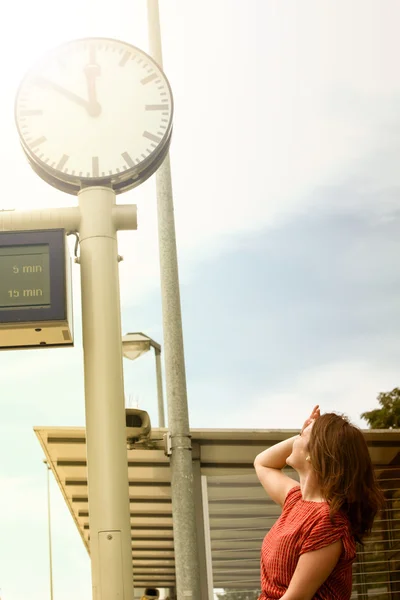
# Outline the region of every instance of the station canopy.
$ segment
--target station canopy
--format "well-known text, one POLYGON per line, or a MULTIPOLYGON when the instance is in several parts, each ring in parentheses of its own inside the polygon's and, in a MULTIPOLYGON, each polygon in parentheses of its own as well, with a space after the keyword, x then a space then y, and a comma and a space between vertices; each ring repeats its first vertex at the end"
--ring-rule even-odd
MULTIPOLYGON (((203 498, 209 522, 204 535, 210 539, 211 554, 201 556, 201 562, 212 565, 213 588, 257 590, 260 584, 259 563, 262 540, 279 515, 281 508, 270 501, 256 477, 253 466, 254 457, 267 447, 298 433, 298 430, 226 430, 200 429, 191 431, 196 504, 200 503, 196 510, 199 521, 197 530, 201 531, 204 513, 201 501, 203 498)), ((170 462, 164 451, 164 435, 167 429, 153 429, 148 447, 138 446, 128 450, 128 461, 133 570, 135 587, 156 587, 173 588, 175 584, 175 561, 174 552, 170 462)), ((51 427, 35 427, 35 431, 83 541, 89 553, 89 520, 85 428, 51 427)), ((400 441, 400 430, 368 430, 364 432, 375 468, 383 473, 388 469, 395 469, 398 478, 400 441)))

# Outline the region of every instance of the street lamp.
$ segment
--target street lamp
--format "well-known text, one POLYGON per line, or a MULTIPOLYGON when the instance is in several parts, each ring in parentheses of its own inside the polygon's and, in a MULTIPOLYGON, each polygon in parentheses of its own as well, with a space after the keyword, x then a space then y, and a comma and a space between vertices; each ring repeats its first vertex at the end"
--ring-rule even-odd
POLYGON ((158 408, 158 415, 159 427, 165 427, 163 392, 161 361, 161 345, 142 333, 127 333, 122 339, 123 356, 130 360, 134 360, 147 352, 153 347, 155 354, 157 386, 158 408))

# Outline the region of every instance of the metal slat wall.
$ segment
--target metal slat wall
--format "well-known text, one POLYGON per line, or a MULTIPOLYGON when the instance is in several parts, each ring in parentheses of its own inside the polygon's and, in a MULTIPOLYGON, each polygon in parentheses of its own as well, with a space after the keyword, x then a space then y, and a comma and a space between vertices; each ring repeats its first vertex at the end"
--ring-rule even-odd
MULTIPOLYGON (((211 529, 211 545, 214 587, 223 590, 227 600, 239 593, 241 600, 251 600, 260 593, 260 552, 262 541, 280 513, 280 509, 270 502, 259 484, 252 476, 208 478, 209 513, 211 529), (224 493, 224 503, 227 526, 225 526, 218 504, 218 498, 224 493), (230 515, 226 514, 226 505, 231 504, 230 515)), ((375 520, 371 535, 365 539, 364 545, 357 544, 357 558, 353 565, 353 585, 352 600, 400 600, 400 468, 396 466, 389 466, 375 469, 386 499, 385 507, 381 516, 375 520)), ((293 471, 288 473, 293 477, 297 475, 293 471)))
POLYGON ((241 600, 251 600, 259 590, 260 584, 260 551, 263 539, 280 515, 280 507, 270 500, 253 472, 252 474, 229 476, 207 476, 209 518, 210 526, 213 579, 214 588, 224 590, 227 600, 240 589, 241 600))
POLYGON ((357 545, 357 559, 354 565, 353 574, 353 589, 352 600, 400 600, 400 470, 396 465, 382 468, 377 468, 376 472, 381 486, 384 491, 386 500, 384 511, 380 518, 376 518, 371 535, 365 541, 364 546, 357 545))

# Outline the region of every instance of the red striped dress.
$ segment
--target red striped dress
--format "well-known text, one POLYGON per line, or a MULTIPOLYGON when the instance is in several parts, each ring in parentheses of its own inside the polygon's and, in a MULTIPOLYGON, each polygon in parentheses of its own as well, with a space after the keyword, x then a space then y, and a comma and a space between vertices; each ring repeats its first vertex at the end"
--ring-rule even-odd
POLYGON ((331 574, 314 595, 313 600, 349 600, 351 596, 352 584, 352 566, 356 553, 355 541, 350 531, 350 525, 345 515, 337 514, 334 518, 334 524, 330 521, 328 504, 324 502, 303 501, 300 487, 296 486, 288 492, 281 515, 264 539, 261 551, 261 594, 258 600, 279 600, 287 590, 301 554, 319 549, 331 544, 342 538, 343 550, 338 562, 331 574))

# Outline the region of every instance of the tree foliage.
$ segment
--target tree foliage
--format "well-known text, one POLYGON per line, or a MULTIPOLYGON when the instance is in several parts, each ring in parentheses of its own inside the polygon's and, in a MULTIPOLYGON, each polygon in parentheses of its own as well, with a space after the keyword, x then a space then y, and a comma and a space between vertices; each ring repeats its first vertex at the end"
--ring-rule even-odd
POLYGON ((377 398, 381 408, 376 409, 362 413, 361 418, 365 419, 371 429, 395 429, 400 428, 400 388, 395 388, 389 392, 380 393, 377 398))

